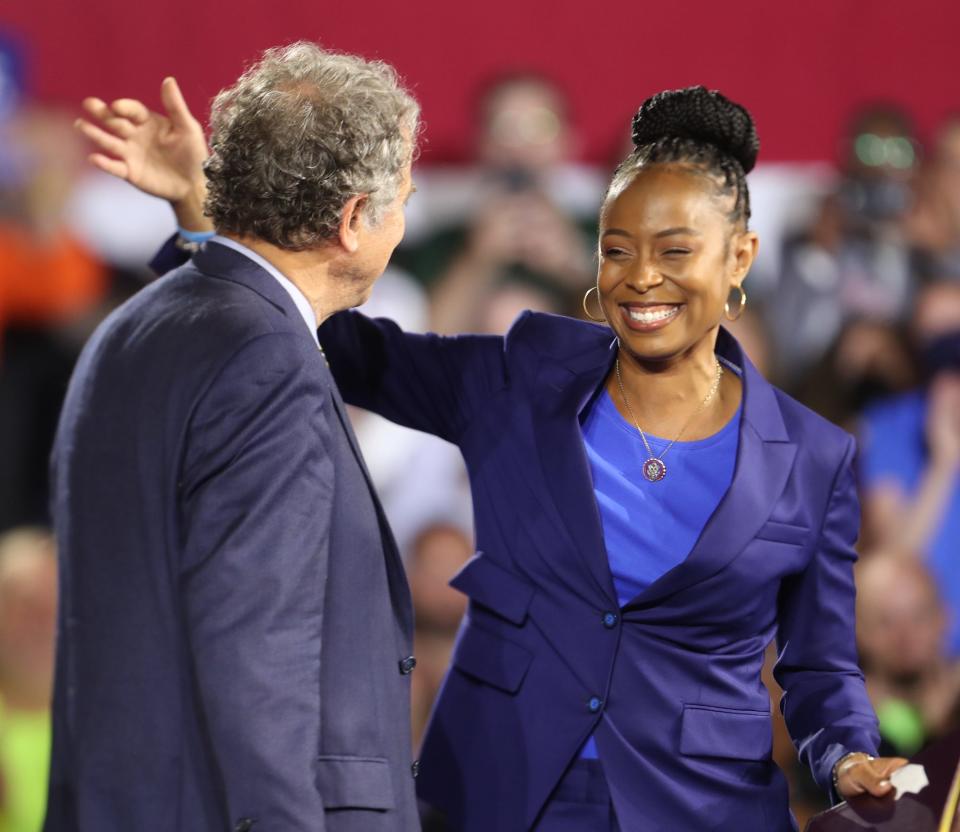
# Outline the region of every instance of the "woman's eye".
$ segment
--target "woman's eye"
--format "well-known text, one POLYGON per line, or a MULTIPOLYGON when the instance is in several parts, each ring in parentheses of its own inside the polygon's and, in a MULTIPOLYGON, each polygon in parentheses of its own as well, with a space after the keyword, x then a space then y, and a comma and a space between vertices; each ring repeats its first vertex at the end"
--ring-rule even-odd
POLYGON ((615 257, 626 254, 625 250, 620 248, 612 247, 603 250, 604 257, 615 257))
POLYGON ((664 251, 663 254, 667 256, 681 256, 686 255, 690 253, 690 249, 678 248, 674 247, 664 251))

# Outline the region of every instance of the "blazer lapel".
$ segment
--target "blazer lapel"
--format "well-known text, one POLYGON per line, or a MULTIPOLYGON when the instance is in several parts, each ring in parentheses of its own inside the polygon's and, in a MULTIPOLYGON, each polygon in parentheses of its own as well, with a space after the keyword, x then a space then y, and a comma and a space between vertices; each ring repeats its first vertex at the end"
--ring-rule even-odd
POLYGON ((324 361, 330 388, 333 406, 353 453, 366 481, 377 515, 384 547, 389 577, 389 585, 394 608, 398 615, 403 631, 412 637, 414 623, 412 603, 408 584, 400 553, 368 469, 338 388, 324 361))
MULTIPOLYGON (((732 483, 686 559, 666 573, 626 606, 630 608, 645 607, 712 576, 736 557, 763 526, 787 483, 796 456, 796 446, 790 442, 773 388, 750 363, 733 337, 721 328, 716 353, 742 369, 743 405, 736 464, 732 483)), ((617 605, 600 517, 581 431, 580 414, 598 393, 615 359, 617 344, 611 333, 595 328, 586 342, 577 338, 576 352, 567 358, 542 357, 538 377, 542 392, 537 402, 536 438, 544 479, 561 523, 594 583, 612 605, 617 605)))
MULTIPOLYGON (((350 422, 337 386, 324 359, 322 363, 335 412, 369 489, 378 518, 390 580, 391 596, 404 632, 411 636, 413 629, 413 612, 408 586, 399 551, 350 422)), ((194 267, 205 274, 245 285, 296 321, 301 315, 284 287, 257 263, 240 252, 212 241, 206 244, 193 258, 194 267)), ((306 331, 303 337, 310 337, 306 331)))
POLYGON ((717 353, 743 369, 743 407, 736 464, 731 486, 708 521, 687 558, 656 581, 628 604, 625 608, 640 608, 652 605, 717 573, 733 560, 755 536, 767 520, 785 487, 793 467, 797 449, 789 439, 773 388, 750 363, 732 336, 721 330, 717 353))
POLYGON ((536 442, 546 485, 553 501, 557 516, 597 589, 604 595, 607 607, 618 607, 604 541, 602 524, 594 492, 592 477, 582 437, 579 415, 600 390, 616 356, 617 341, 610 332, 598 330, 590 344, 579 343, 580 350, 565 361, 542 360, 538 380, 544 393, 536 401, 536 442))

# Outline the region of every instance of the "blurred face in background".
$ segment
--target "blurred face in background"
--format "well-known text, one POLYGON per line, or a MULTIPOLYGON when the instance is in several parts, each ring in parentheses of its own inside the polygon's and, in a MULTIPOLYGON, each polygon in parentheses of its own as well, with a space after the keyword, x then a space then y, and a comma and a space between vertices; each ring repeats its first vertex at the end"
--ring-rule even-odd
POLYGON ((922 341, 948 333, 960 331, 960 283, 944 282, 930 285, 921 290, 916 302, 912 324, 913 331, 918 340, 922 341))
POLYGON ((52 682, 56 620, 57 582, 56 556, 53 540, 48 534, 33 530, 12 531, 0 538, 0 691, 8 706, 23 709, 44 708, 48 705, 52 682))
POLYGON ((940 127, 936 136, 932 157, 924 163, 914 184, 913 200, 905 229, 909 237, 918 247, 927 251, 942 254, 952 254, 960 244, 960 118, 954 117, 940 127))
POLYGON ((532 77, 518 77, 500 83, 487 92, 481 104, 478 143, 478 155, 481 162, 502 171, 504 175, 521 177, 525 174, 534 174, 565 161, 570 154, 572 138, 564 100, 559 90, 545 80, 532 77))
POLYGON ((946 616, 932 579, 920 563, 880 554, 864 559, 857 568, 858 608, 857 615, 858 637, 863 662, 870 672, 906 685, 918 680, 923 673, 936 666, 942 654, 947 623, 946 616))
POLYGON ((411 591, 417 610, 417 628, 425 628, 453 634, 466 608, 466 596, 449 586, 449 581, 463 566, 473 553, 471 542, 460 529, 440 524, 423 529, 413 546, 408 569, 411 591))
POLYGON ((918 161, 917 152, 917 143, 907 116, 892 109, 880 109, 862 114, 855 121, 849 139, 848 174, 856 178, 865 179, 889 179, 907 181, 914 171, 918 161))
POLYGON ((910 203, 910 185, 918 166, 917 144, 907 115, 890 108, 879 108, 861 114, 854 122, 849 137, 845 180, 841 186, 841 202, 847 213, 861 222, 884 222, 898 219, 908 210, 910 203))
POLYGON ((541 312, 557 314, 561 312, 552 295, 533 286, 516 283, 505 283, 498 287, 486 300, 480 314, 478 332, 482 334, 502 335, 507 332, 520 314, 529 309, 541 312))
POLYGON ((922 290, 917 298, 911 323, 911 330, 923 369, 929 378, 944 373, 960 374, 960 282, 942 282, 929 285, 922 290))
POLYGON ((950 214, 950 219, 955 225, 960 223, 960 117, 955 117, 942 127, 938 135, 936 148, 935 173, 940 184, 945 203, 945 208, 950 214))

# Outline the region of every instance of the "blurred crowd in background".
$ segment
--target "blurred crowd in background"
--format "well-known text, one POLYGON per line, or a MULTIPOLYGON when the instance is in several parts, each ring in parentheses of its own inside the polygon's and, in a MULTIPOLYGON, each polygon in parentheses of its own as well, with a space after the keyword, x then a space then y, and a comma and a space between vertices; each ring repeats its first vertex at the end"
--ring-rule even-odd
MULTIPOLYGON (((881 725, 885 754, 909 756, 960 725, 960 112, 927 137, 915 134, 908 101, 868 103, 850 115, 844 151, 829 165, 762 165, 750 176, 755 228, 761 234, 761 255, 746 284, 749 303, 732 330, 761 371, 801 401, 857 435, 863 520, 858 571, 858 633, 864 670, 881 725)), ((17 52, 0 42, 0 832, 37 832, 43 810, 56 597, 55 544, 48 530, 48 457, 66 384, 85 339, 108 312, 154 278, 144 264, 175 225, 168 207, 90 169, 70 114, 26 100, 18 84, 17 52)), ((587 167, 571 159, 578 125, 570 121, 563 91, 548 78, 520 71, 492 79, 476 96, 472 165, 416 170, 417 194, 408 207, 408 236, 375 291, 367 310, 418 331, 503 333, 524 308, 582 316, 581 298, 594 281, 597 213, 608 177, 629 146, 626 123, 621 147, 606 167, 587 167)), ((473 553, 470 494, 459 452, 449 444, 355 411, 356 430, 406 560, 417 613, 413 727, 418 739, 446 667, 466 599, 446 585, 473 553)), ((801 820, 828 805, 797 760, 776 707, 779 693, 768 671, 775 730, 775 757, 791 781, 794 810, 801 820)))

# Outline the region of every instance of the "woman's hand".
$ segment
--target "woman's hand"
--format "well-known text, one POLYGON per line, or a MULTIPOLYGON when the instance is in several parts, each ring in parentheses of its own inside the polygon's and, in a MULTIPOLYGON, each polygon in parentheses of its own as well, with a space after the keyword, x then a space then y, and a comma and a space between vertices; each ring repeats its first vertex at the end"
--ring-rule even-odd
POLYGON ((875 797, 883 797, 892 791, 893 787, 889 779, 891 774, 909 762, 903 758, 872 758, 865 754, 854 754, 840 761, 837 767, 835 779, 839 796, 845 800, 858 795, 867 793, 875 797))
POLYGON ((120 99, 108 104, 97 98, 86 98, 82 105, 93 120, 77 119, 76 126, 99 150, 88 157, 96 167, 130 183, 146 193, 169 201, 174 208, 180 226, 192 230, 211 230, 212 226, 202 209, 207 187, 201 166, 209 154, 202 127, 191 113, 174 78, 168 77, 162 83, 161 96, 166 115, 150 111, 142 102, 132 99, 120 99))

